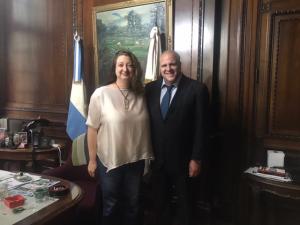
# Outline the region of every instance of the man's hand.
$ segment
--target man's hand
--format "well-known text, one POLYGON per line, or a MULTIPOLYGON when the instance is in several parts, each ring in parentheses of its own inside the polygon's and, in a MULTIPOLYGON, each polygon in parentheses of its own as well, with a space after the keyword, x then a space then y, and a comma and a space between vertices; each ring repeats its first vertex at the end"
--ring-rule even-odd
POLYGON ((189 165, 189 177, 195 177, 199 175, 201 171, 201 162, 197 160, 190 160, 189 165))

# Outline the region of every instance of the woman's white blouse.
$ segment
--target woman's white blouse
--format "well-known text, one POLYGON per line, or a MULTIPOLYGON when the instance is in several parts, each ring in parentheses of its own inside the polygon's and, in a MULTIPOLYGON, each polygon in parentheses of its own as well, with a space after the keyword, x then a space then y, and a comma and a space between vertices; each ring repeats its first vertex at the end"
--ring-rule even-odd
POLYGON ((87 121, 86 124, 98 130, 97 135, 97 155, 104 166, 107 167, 107 171, 128 163, 136 162, 136 161, 144 159, 152 159, 153 157, 151 145, 149 119, 145 99, 143 95, 137 96, 130 91, 127 98, 129 101, 129 109, 125 111, 124 101, 124 97, 118 89, 108 85, 96 89, 92 95, 90 101, 87 121))

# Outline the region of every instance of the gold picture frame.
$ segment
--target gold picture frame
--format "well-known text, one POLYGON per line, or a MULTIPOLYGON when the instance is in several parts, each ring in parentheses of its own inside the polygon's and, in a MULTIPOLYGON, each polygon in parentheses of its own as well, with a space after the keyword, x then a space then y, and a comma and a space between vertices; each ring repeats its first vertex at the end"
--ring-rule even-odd
POLYGON ((160 29, 162 50, 173 48, 173 22, 172 11, 173 5, 172 0, 133 0, 124 2, 94 7, 93 10, 93 38, 94 54, 95 78, 96 86, 100 86, 106 84, 110 79, 109 74, 113 56, 119 50, 130 50, 136 55, 141 64, 143 71, 145 72, 149 43, 150 40, 149 35, 153 26, 157 26, 160 29))

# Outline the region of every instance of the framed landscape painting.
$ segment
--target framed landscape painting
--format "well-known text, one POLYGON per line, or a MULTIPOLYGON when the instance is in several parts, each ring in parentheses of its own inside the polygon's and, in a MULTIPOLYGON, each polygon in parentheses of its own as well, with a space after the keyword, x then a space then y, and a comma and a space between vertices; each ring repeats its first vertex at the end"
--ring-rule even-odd
POLYGON ((141 64, 143 71, 145 72, 147 58, 150 39, 150 32, 153 27, 157 26, 160 33, 162 50, 168 49, 172 49, 172 0, 133 0, 114 4, 99 6, 93 8, 93 42, 95 50, 95 56, 94 60, 95 64, 95 81, 97 86, 101 86, 107 83, 109 80, 111 64, 115 53, 119 50, 130 50, 136 55, 141 64))

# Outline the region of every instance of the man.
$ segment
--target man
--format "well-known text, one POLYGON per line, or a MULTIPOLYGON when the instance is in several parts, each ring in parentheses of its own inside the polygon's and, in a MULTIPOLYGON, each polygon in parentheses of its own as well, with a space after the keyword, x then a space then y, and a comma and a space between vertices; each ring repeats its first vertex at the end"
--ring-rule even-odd
POLYGON ((153 165, 153 178, 152 182, 153 188, 155 194, 154 203, 156 214, 156 219, 155 224, 172 225, 171 219, 174 219, 170 210, 170 201, 173 195, 177 196, 176 212, 172 214, 179 216, 175 221, 181 225, 186 225, 190 224, 189 207, 189 184, 192 178, 198 176, 201 170, 201 159, 204 148, 205 125, 208 96, 207 88, 202 84, 185 76, 181 72, 181 65, 180 56, 174 51, 165 51, 160 58, 160 68, 161 78, 146 85, 146 96, 149 112, 151 128, 152 141, 155 159, 153 165))

